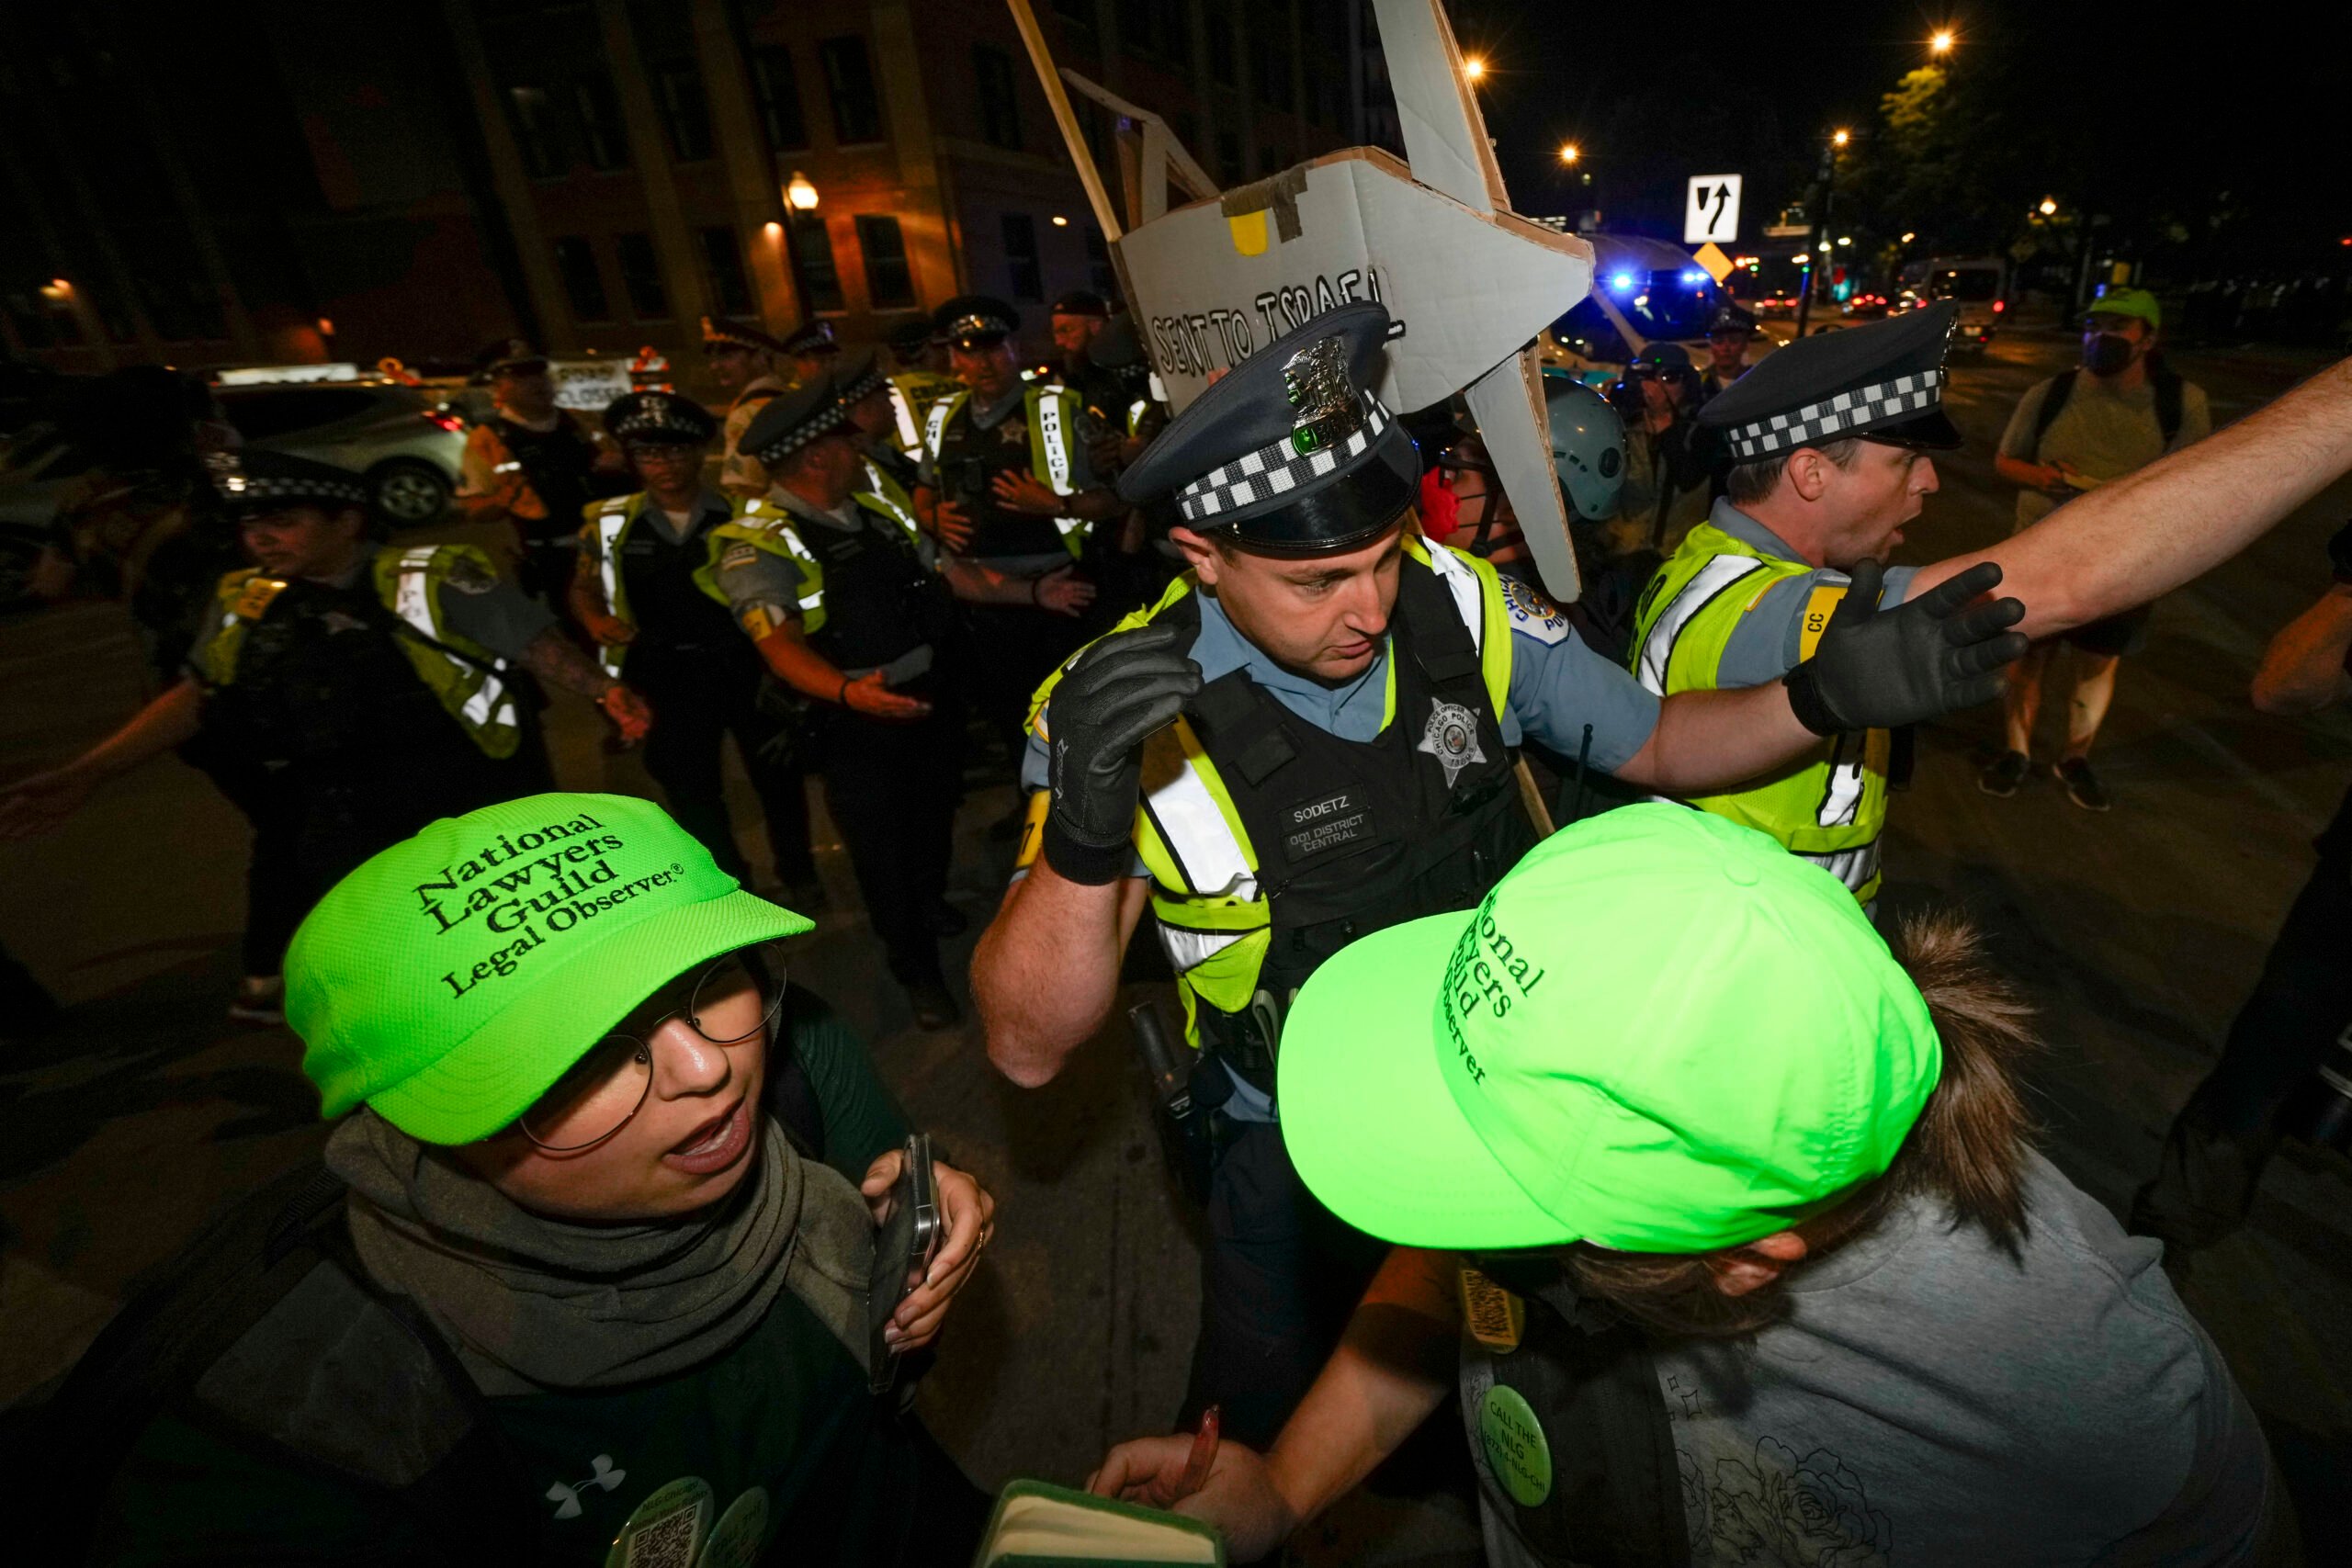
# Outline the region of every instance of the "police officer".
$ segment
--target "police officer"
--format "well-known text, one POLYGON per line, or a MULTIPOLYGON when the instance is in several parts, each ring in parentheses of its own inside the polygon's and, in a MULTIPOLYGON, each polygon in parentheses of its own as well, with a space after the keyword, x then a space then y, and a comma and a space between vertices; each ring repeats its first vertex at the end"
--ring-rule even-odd
POLYGON ((894 363, 888 378, 894 438, 900 450, 912 458, 922 454, 924 420, 933 404, 961 390, 961 386, 948 371, 945 344, 938 336, 932 318, 926 314, 891 329, 886 340, 894 363))
MULTIPOLYGON (((1701 421, 1723 439, 1732 462, 1725 495, 1652 578, 1639 607, 1631 665, 1643 686, 1659 695, 1749 687, 1784 678, 1847 614, 1905 604, 1990 562, 2025 607, 2024 634, 2045 638, 2166 592, 2244 547, 2338 471, 2335 447, 2297 447, 2346 406, 2352 367, 2332 369, 2242 423, 2235 444, 2200 444, 2168 461, 2160 482, 2117 481, 2082 497, 1999 545, 1916 569, 1879 565, 1939 483, 1929 452, 1958 447, 1962 438, 1942 411, 1943 357, 1959 307, 1944 301, 1918 312, 1792 343, 1773 353, 1702 410, 1701 421)), ((1867 904, 1878 892, 1892 739, 1883 726, 1843 725, 1789 765, 1725 791, 1683 795, 1688 803, 1757 829, 1833 872, 1867 904)))
POLYGON ((962 929, 962 919, 944 901, 961 777, 962 702, 956 682, 959 633, 952 597, 1035 604, 1040 613, 1073 616, 1093 593, 1067 569, 1037 578, 1013 578, 937 552, 909 517, 866 490, 865 440, 838 384, 812 382, 772 400, 746 434, 746 448, 764 465, 775 486, 714 534, 704 587, 730 610, 772 671, 810 703, 804 734, 891 974, 905 988, 921 1028, 947 1028, 961 1016, 940 966, 938 938, 962 929))
POLYGON ((284 943, 311 903, 348 869, 433 819, 552 787, 531 693, 516 670, 594 698, 628 737, 643 736, 651 717, 641 699, 580 653, 540 606, 496 576, 483 552, 459 544, 381 547, 366 533, 367 489, 356 472, 262 449, 220 469, 216 480, 256 566, 223 575, 183 677, 108 739, 63 767, 20 781, 0 798, 0 836, 17 836, 60 824, 102 783, 201 734, 215 747, 252 757, 266 773, 268 797, 253 814, 269 831, 256 852, 283 857, 299 889, 270 952, 250 943, 246 987, 256 1002, 275 1002, 284 943))
POLYGON ((1709 364, 1700 381, 1700 400, 1702 404, 1737 381, 1749 369, 1747 355, 1758 332, 1755 316, 1728 299, 1720 301, 1710 318, 1707 328, 1709 364))
POLYGON ((795 908, 822 903, 822 889, 810 852, 806 792, 778 703, 762 703, 764 669, 695 580, 708 559, 710 534, 733 515, 730 502, 702 481, 702 465, 718 424, 699 404, 672 393, 639 392, 617 399, 604 413, 605 428, 620 443, 645 489, 589 506, 580 535, 580 563, 571 590, 573 617, 594 637, 605 670, 628 678, 663 717, 643 751, 645 766, 667 795, 673 817, 704 843, 722 870, 749 880, 725 804, 720 753, 730 733, 764 810, 775 874, 795 908))
POLYGON ((1173 491, 1184 522, 1173 534, 1193 567, 1152 610, 1128 618, 1041 689, 1023 773, 1034 795, 1023 870, 976 954, 972 976, 992 1060, 1019 1084, 1046 1082, 1101 1023, 1114 996, 1125 943, 1148 904, 1182 993, 1192 1042, 1212 1058, 1194 1092, 1225 1094, 1208 1211, 1203 1325, 1188 1403, 1221 1402, 1234 1435, 1269 1437, 1318 1366, 1380 1249, 1333 1221, 1300 1190, 1276 1133, 1273 1066, 1288 999, 1320 963, 1354 938, 1417 915, 1472 908, 1534 838, 1512 784, 1513 750, 1524 735, 1656 789, 1748 778, 1797 755, 1860 714, 1940 711, 1997 691, 2002 608, 1954 615, 1992 572, 1824 649, 1789 684, 1727 702, 1658 701, 1584 645, 1542 594, 1419 534, 1412 507, 1419 468, 1403 428, 1374 396, 1389 316, 1377 303, 1330 310, 1258 353, 1199 397, 1121 481, 1130 502, 1173 491))
POLYGON ((828 377, 842 349, 829 322, 810 321, 785 336, 782 346, 785 356, 789 360, 791 372, 786 389, 819 382, 828 377))
POLYGON ((910 526, 921 527, 913 506, 912 491, 920 477, 916 460, 899 448, 894 438, 897 422, 894 382, 884 373, 878 354, 869 351, 853 357, 835 370, 835 392, 855 425, 865 471, 858 491, 910 526))
POLYGON ((560 612, 572 573, 577 519, 587 502, 626 482, 626 465, 612 440, 558 406, 548 358, 523 339, 509 337, 489 346, 479 355, 473 382, 490 388, 496 409, 492 418, 468 432, 457 499, 469 522, 510 524, 514 532, 517 582, 560 612))
MULTIPOLYGON (((989 297, 966 295, 943 304, 934 318, 964 389, 932 407, 925 421, 925 454, 915 498, 917 510, 946 541, 968 527, 968 542, 958 548, 991 570, 1015 578, 1039 578, 1081 558, 1093 524, 1117 516, 1125 510, 1116 495, 1095 481, 1088 453, 1089 429, 1079 395, 1054 383, 1022 380, 1012 340, 1021 321, 1012 306, 989 297)), ((974 695, 984 721, 1016 745, 1030 694, 1048 671, 1076 647, 1081 629, 1069 618, 1017 604, 977 606, 970 614, 975 667, 974 695)))
POLYGON ((741 436, 766 401, 785 389, 786 382, 779 367, 786 353, 782 342, 748 323, 704 317, 701 325, 706 363, 714 380, 733 397, 724 419, 718 487, 731 497, 749 498, 763 493, 767 484, 755 463, 741 451, 741 436))
POLYGON ((1709 504, 1709 452, 1693 418, 1701 401, 1700 378, 1686 350, 1676 343, 1653 344, 1628 364, 1622 378, 1609 394, 1625 423, 1628 463, 1620 507, 1633 532, 1641 532, 1641 543, 1657 549, 1668 547, 1705 516, 1709 504))

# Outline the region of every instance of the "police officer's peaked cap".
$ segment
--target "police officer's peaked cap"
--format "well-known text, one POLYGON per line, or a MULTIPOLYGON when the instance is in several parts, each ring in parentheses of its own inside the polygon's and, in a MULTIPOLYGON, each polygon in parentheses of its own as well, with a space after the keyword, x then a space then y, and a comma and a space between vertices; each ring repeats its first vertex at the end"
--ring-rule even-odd
POLYGON ((1753 314, 1737 304, 1726 299, 1719 302, 1710 317, 1706 329, 1708 336, 1730 333, 1753 333, 1757 326, 1757 320, 1753 314))
POLYGON ((1736 462, 1758 462, 1797 449, 1857 435, 1886 444, 1929 449, 1957 448, 1962 440, 1942 410, 1943 359, 1959 307, 1947 301, 1885 321, 1797 340, 1767 357, 1704 405, 1698 417, 1702 425, 1720 431, 1736 462))
POLYGON ((1629 368, 1644 367, 1665 372, 1687 371, 1694 368, 1690 354, 1680 344, 1670 342, 1660 342, 1649 345, 1629 364, 1629 368))
POLYGON ((1098 367, 1114 370, 1146 367, 1148 360, 1132 312, 1123 311, 1112 316, 1087 349, 1088 358, 1098 367))
POLYGON ((1357 302, 1327 311, 1253 354, 1197 398, 1120 478, 1121 496, 1137 506, 1172 493, 1181 523, 1198 531, 1229 527, 1235 543, 1265 553, 1307 555, 1349 548, 1375 538, 1397 523, 1417 495, 1419 467, 1412 441, 1373 390, 1383 368, 1389 313, 1376 302, 1357 302))
POLYGON ((831 371, 836 398, 845 408, 888 388, 888 380, 877 352, 869 349, 837 365, 831 371))
POLYGON ((366 509, 370 494, 363 476, 354 470, 270 449, 249 448, 217 455, 207 462, 212 483, 226 510, 233 516, 250 517, 307 505, 333 514, 346 509, 366 509))
POLYGON ((1065 291, 1054 300, 1051 309, 1052 314, 1107 319, 1111 313, 1108 302, 1102 294, 1091 288, 1078 288, 1065 291))
POLYGON ((502 372, 544 370, 548 365, 547 355, 522 337, 501 338, 477 354, 473 379, 477 384, 486 382, 502 372))
POLYGON ((846 408, 836 393, 834 378, 821 375, 795 389, 769 399, 741 437, 740 448, 765 465, 775 466, 811 442, 833 433, 854 428, 846 408))
POLYGON ((902 357, 912 358, 920 355, 937 336, 937 330, 931 318, 923 317, 902 322, 889 331, 886 340, 889 347, 902 357))
POLYGON ((969 295, 951 299, 933 314, 936 333, 952 344, 967 348, 990 346, 1001 342, 1019 329, 1022 320, 1012 305, 990 296, 969 295))
POLYGON ((761 329, 744 322, 706 316, 701 319, 702 344, 706 353, 717 348, 730 347, 748 349, 762 353, 778 354, 786 353, 785 344, 761 329))
POLYGON ((699 403, 672 392, 650 390, 627 393, 607 405, 603 416, 605 431, 617 441, 637 445, 699 446, 711 440, 718 431, 718 423, 699 403))
POLYGON ((792 356, 806 356, 838 353, 841 347, 835 340, 831 322, 817 321, 804 323, 783 338, 783 351, 792 356))

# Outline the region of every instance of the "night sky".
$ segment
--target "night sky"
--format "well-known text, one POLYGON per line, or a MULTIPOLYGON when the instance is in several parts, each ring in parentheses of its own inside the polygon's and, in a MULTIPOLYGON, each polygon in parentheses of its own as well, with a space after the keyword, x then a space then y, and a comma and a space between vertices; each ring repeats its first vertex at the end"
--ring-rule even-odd
POLYGON ((1683 180, 1698 173, 1744 173, 1748 232, 1766 209, 1800 197, 1822 138, 1835 126, 1872 129, 1881 96, 1928 58, 1927 39, 1940 25, 1958 31, 1953 71, 1992 73, 1985 85, 2027 132, 2003 138, 2021 165, 2009 196, 2025 201, 2047 194, 2156 226, 2196 225, 2226 211, 2235 253, 2286 261, 2317 257, 2352 229, 2352 182, 2344 173, 2352 30, 2346 8, 2221 8, 1976 1, 1953 11, 1903 3, 1791 6, 1459 0, 1454 26, 1464 51, 1489 60, 1483 99, 1516 208, 1537 214, 1598 204, 1608 224, 1678 234, 1683 180), (1565 140, 1583 148, 1597 203, 1567 185, 1555 153, 1565 140), (2215 26, 2217 15, 2243 18, 2245 27, 2215 26))

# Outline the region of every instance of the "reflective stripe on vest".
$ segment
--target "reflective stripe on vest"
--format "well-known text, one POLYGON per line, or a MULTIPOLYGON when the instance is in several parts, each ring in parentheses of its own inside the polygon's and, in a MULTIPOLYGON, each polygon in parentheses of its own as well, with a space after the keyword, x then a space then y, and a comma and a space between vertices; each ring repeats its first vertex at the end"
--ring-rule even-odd
POLYGON ((922 434, 917 424, 915 414, 902 387, 894 379, 887 382, 898 442, 902 450, 910 452, 920 449, 922 434))
POLYGON ((967 390, 942 400, 933 405, 927 417, 924 431, 924 446, 934 461, 938 459, 942 447, 945 427, 956 411, 968 402, 970 395, 967 390))
MULTIPOLYGON (((434 649, 463 683, 479 674, 480 682, 459 705, 458 714, 471 731, 487 726, 517 727, 518 717, 508 686, 500 674, 508 667, 503 660, 491 659, 488 670, 448 651, 434 649)), ((426 546, 401 552, 397 562, 397 587, 392 609, 416 630, 437 642, 448 640, 439 625, 432 572, 441 547, 426 546)))
POLYGON ((1668 667, 1677 640, 1702 608, 1762 566, 1758 558, 1736 555, 1723 555, 1713 558, 1691 578, 1661 614, 1642 642, 1635 673, 1642 686, 1656 695, 1666 695, 1668 667))
MULTIPOLYGON (((1815 750, 1735 790, 1682 801, 1772 836, 1793 853, 1824 868, 1866 902, 1878 890, 1889 741, 1886 732, 1876 730, 1836 737, 1815 750)), ((1639 683, 1659 696, 1716 688, 1722 657, 1745 616, 1775 584, 1815 571, 1807 563, 1771 557, 1711 524, 1702 524, 1660 570, 1652 591, 1674 590, 1658 604, 1645 593, 1632 664, 1639 683)), ((1818 585, 1805 611, 1811 626, 1825 595, 1834 597, 1840 590, 1833 583, 1818 585)), ((1808 657, 1817 630, 1801 641, 1797 657, 1808 657)))
MULTIPOLYGON (((597 536, 600 573, 607 607, 616 618, 634 628, 634 623, 627 606, 618 556, 628 529, 636 517, 627 499, 600 504, 593 519, 597 536)), ((619 677, 626 648, 598 646, 598 660, 609 675, 619 677)))
POLYGON ((883 512, 899 523, 911 537, 919 538, 921 530, 911 512, 911 501, 894 479, 870 460, 864 465, 870 487, 855 493, 854 498, 883 512))
MULTIPOLYGON (((1032 390, 1028 399, 1034 417, 1032 431, 1035 445, 1035 459, 1043 465, 1038 476, 1057 496, 1068 497, 1076 492, 1071 482, 1074 466, 1067 426, 1068 406, 1064 390, 1058 387, 1032 390)), ((1066 537, 1073 529, 1069 526, 1062 526, 1066 537)), ((1066 520, 1056 518, 1058 526, 1066 520)), ((1076 527, 1084 525, 1071 519, 1076 527)))

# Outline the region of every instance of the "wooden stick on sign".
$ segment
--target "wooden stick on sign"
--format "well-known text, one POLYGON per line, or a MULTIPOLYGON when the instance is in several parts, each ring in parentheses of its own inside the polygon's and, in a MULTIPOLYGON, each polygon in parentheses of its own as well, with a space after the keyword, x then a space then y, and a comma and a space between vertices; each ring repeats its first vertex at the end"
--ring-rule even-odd
POLYGON ((1124 232, 1091 156, 1063 84, 1054 64, 1029 0, 1007 0, 1012 14, 1098 223, 1107 242, 1116 242, 1124 232))

